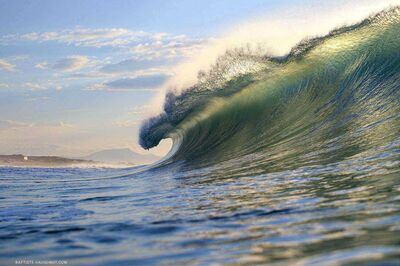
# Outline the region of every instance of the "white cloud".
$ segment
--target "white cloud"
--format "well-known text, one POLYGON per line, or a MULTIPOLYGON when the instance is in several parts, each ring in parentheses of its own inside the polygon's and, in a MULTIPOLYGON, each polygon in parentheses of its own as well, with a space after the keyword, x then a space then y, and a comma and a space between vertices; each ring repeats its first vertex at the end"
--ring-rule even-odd
POLYGON ((10 88, 26 90, 33 91, 39 91, 46 90, 49 88, 49 84, 43 84, 31 82, 26 82, 24 83, 14 84, 10 84, 0 83, 0 88, 10 89, 10 88))
POLYGON ((29 97, 24 100, 30 102, 41 101, 45 101, 50 99, 51 98, 47 96, 44 96, 40 97, 29 97))
POLYGON ((85 67, 89 64, 90 61, 88 57, 84 56, 80 56, 76 55, 77 56, 72 56, 61 59, 54 63, 43 62, 36 65, 35 67, 41 69, 50 69, 64 71, 73 71, 81 69, 85 67))
POLYGON ((158 58, 169 59, 185 57, 189 57, 197 53, 205 47, 205 45, 211 40, 205 39, 200 39, 190 38, 184 35, 174 36, 167 35, 160 39, 161 38, 156 39, 151 42, 142 42, 137 44, 130 48, 130 51, 136 58, 141 59, 153 60, 158 58))
POLYGON ((59 124, 60 127, 65 128, 72 128, 76 127, 76 125, 69 123, 65 123, 67 122, 60 121, 59 124))
POLYGON ((129 119, 125 120, 118 120, 113 122, 113 125, 119 127, 133 127, 137 126, 140 122, 140 120, 132 120, 129 119))
POLYGON ((159 73, 155 74, 144 75, 128 77, 123 77, 116 79, 99 83, 93 85, 86 90, 95 90, 118 91, 149 91, 158 90, 161 85, 167 80, 168 76, 163 73, 159 73))
POLYGON ((32 124, 31 124, 23 122, 11 120, 0 120, 0 130, 4 129, 20 127, 31 127, 34 125, 32 124))
POLYGON ((110 63, 105 65, 98 70, 105 73, 119 73, 132 72, 141 70, 145 69, 154 68, 161 65, 164 65, 169 62, 165 62, 166 60, 159 59, 153 60, 142 59, 134 58, 130 58, 121 61, 117 63, 110 63))
POLYGON ((150 75, 146 76, 143 76, 131 78, 123 78, 111 81, 105 83, 109 88, 124 89, 143 89, 154 88, 159 86, 164 83, 167 77, 164 75, 150 75))
POLYGON ((190 55, 202 48, 208 39, 190 38, 184 35, 175 35, 162 32, 158 32, 154 33, 141 31, 134 31, 123 28, 102 28, 98 29, 78 28, 74 29, 68 29, 56 32, 41 32, 43 33, 34 32, 23 34, 17 34, 2 36, 0 42, 8 44, 19 41, 46 42, 52 41, 68 45, 91 47, 112 47, 125 48, 131 52, 135 57, 143 59, 166 58, 173 58, 190 55))
POLYGON ((57 82, 49 80, 41 82, 27 82, 21 83, 5 84, 1 84, 0 82, 0 88, 13 89, 19 90, 36 91, 41 91, 53 89, 56 90, 61 90, 63 87, 57 82))
POLYGON ((29 82, 25 82, 27 83, 23 83, 20 87, 23 89, 26 89, 32 91, 36 91, 47 90, 48 88, 42 84, 29 82))
POLYGON ((0 120, 0 129, 11 129, 22 128, 35 130, 33 128, 37 129, 64 130, 62 129, 68 130, 73 129, 77 130, 79 129, 77 125, 61 121, 52 123, 31 123, 19 121, 11 120, 0 120))
POLYGON ((156 68, 151 68, 135 71, 134 74, 136 76, 148 76, 152 75, 152 76, 156 75, 173 76, 174 74, 174 73, 171 69, 171 67, 154 67, 156 68))
MULTIPOLYGON (((68 29, 57 32, 41 32, 43 33, 34 32, 23 34, 16 34, 3 36, 2 41, 7 43, 20 40, 21 41, 35 41, 39 42, 54 41, 61 43, 69 44, 77 46, 102 47, 106 46, 119 47, 124 46, 144 36, 151 37, 152 34, 141 31, 133 31, 122 28, 102 28, 98 29, 78 28, 73 29, 68 29)), ((160 36, 158 32, 155 36, 160 36)))
POLYGON ((15 65, 10 63, 7 61, 3 59, 0 59, 0 69, 8 71, 14 71, 15 69, 15 65))
MULTIPOLYGON (((170 77, 174 75, 171 69, 171 66, 167 66, 144 68, 142 69, 138 67, 137 68, 133 62, 131 66, 130 63, 121 65, 117 64, 113 65, 105 65, 111 67, 104 70, 104 67, 98 69, 87 69, 86 71, 78 72, 74 72, 69 75, 65 77, 65 80, 87 79, 88 80, 103 80, 104 83, 108 81, 119 79, 128 78, 133 78, 145 76, 163 76, 170 77)), ((96 85, 91 86, 91 90, 104 89, 104 86, 96 85)))
POLYGON ((145 104, 147 105, 136 106, 132 107, 128 112, 128 115, 142 115, 147 114, 152 107, 151 105, 145 104))
POLYGON ((0 83, 0 88, 9 88, 9 85, 5 83, 0 83))
MULTIPOLYGON (((18 36, 22 39, 33 41, 35 41, 39 39, 39 34, 34 32, 30 33, 29 33, 18 36)), ((8 37, 14 36, 16 35, 12 35, 8 37)))

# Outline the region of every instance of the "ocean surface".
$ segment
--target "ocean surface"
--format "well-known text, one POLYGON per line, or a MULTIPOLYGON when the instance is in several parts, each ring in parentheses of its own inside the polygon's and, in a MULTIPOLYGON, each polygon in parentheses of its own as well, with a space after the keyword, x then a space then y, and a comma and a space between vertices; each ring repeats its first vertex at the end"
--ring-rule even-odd
POLYGON ((400 265, 400 8, 392 8, 369 18, 359 24, 337 29, 326 36, 303 41, 284 57, 260 55, 244 49, 228 51, 210 70, 199 75, 199 82, 182 93, 168 92, 162 113, 143 122, 140 133, 140 144, 145 148, 155 147, 162 139, 173 139, 173 148, 164 160, 153 165, 122 169, 80 168, 0 168, 0 265, 10 265, 23 261, 50 261, 72 265, 400 265))

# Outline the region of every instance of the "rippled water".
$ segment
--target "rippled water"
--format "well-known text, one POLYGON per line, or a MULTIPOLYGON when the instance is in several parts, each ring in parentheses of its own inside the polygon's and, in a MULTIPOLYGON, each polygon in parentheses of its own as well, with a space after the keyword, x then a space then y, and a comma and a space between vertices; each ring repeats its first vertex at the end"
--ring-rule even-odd
POLYGON ((326 265, 367 263, 371 265, 398 265, 400 254, 400 214, 399 141, 374 158, 350 159, 342 162, 320 166, 302 167, 289 171, 249 176, 219 172, 217 166, 188 171, 183 165, 140 172, 140 169, 40 169, 0 168, 0 220, 0 263, 6 265, 22 259, 39 260, 67 260, 70 265, 134 265, 177 264, 183 265, 234 264, 248 265, 274 263, 278 265, 326 265))

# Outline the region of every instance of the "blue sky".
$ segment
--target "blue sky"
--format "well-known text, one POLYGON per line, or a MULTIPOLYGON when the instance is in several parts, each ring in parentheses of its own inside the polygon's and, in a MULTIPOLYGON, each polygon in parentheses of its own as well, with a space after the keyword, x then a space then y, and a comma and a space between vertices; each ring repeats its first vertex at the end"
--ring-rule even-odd
MULTIPOLYGON (((192 0, 182 1, 170 0, 166 1, 160 0, 143 1, 139 0, 115 0, 111 1, 103 0, 87 0, 83 1, 75 0, 62 1, 44 0, 38 1, 26 0, 22 1, 18 0, 12 1, 0 1, 2 8, 1 24, 0 28, 2 33, 10 33, 43 30, 56 30, 78 25, 90 28, 107 28, 122 27, 136 30, 169 32, 175 34, 193 34, 210 35, 221 26, 228 25, 251 16, 262 14, 280 6, 284 2, 288 1, 260 0, 245 1, 241 0, 197 1, 192 0)), ((298 1, 289 1, 294 3, 298 1)))
POLYGON ((151 106, 150 102, 159 92, 164 82, 175 74, 171 68, 204 48, 211 39, 223 34, 226 29, 254 17, 266 17, 289 6, 299 6, 317 1, 261 0, 241 1, 237 0, 169 1, 161 0, 131 1, 67 0, 63 1, 45 0, 37 1, 23 0, 0 0, 0 154, 20 153, 77 156, 103 149, 129 147, 138 152, 137 133, 141 121, 151 106))

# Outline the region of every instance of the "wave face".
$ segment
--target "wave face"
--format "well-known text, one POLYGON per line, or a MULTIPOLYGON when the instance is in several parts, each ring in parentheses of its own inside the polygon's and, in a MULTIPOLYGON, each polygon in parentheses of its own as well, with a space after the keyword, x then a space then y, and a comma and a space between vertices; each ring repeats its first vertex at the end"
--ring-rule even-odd
POLYGON ((140 131, 140 145, 145 148, 155 147, 163 138, 172 138, 174 142, 174 152, 165 163, 180 161, 192 165, 204 166, 228 161, 239 168, 247 163, 254 170, 265 172, 277 171, 281 168, 295 168, 301 166, 338 162, 348 157, 367 154, 399 140, 400 80, 400 9, 396 7, 380 13, 365 20, 359 24, 334 30, 327 36, 303 41, 284 57, 270 57, 263 55, 256 55, 244 49, 231 51, 219 59, 209 73, 199 73, 199 82, 179 95, 172 92, 167 93, 163 113, 144 122, 140 131))

